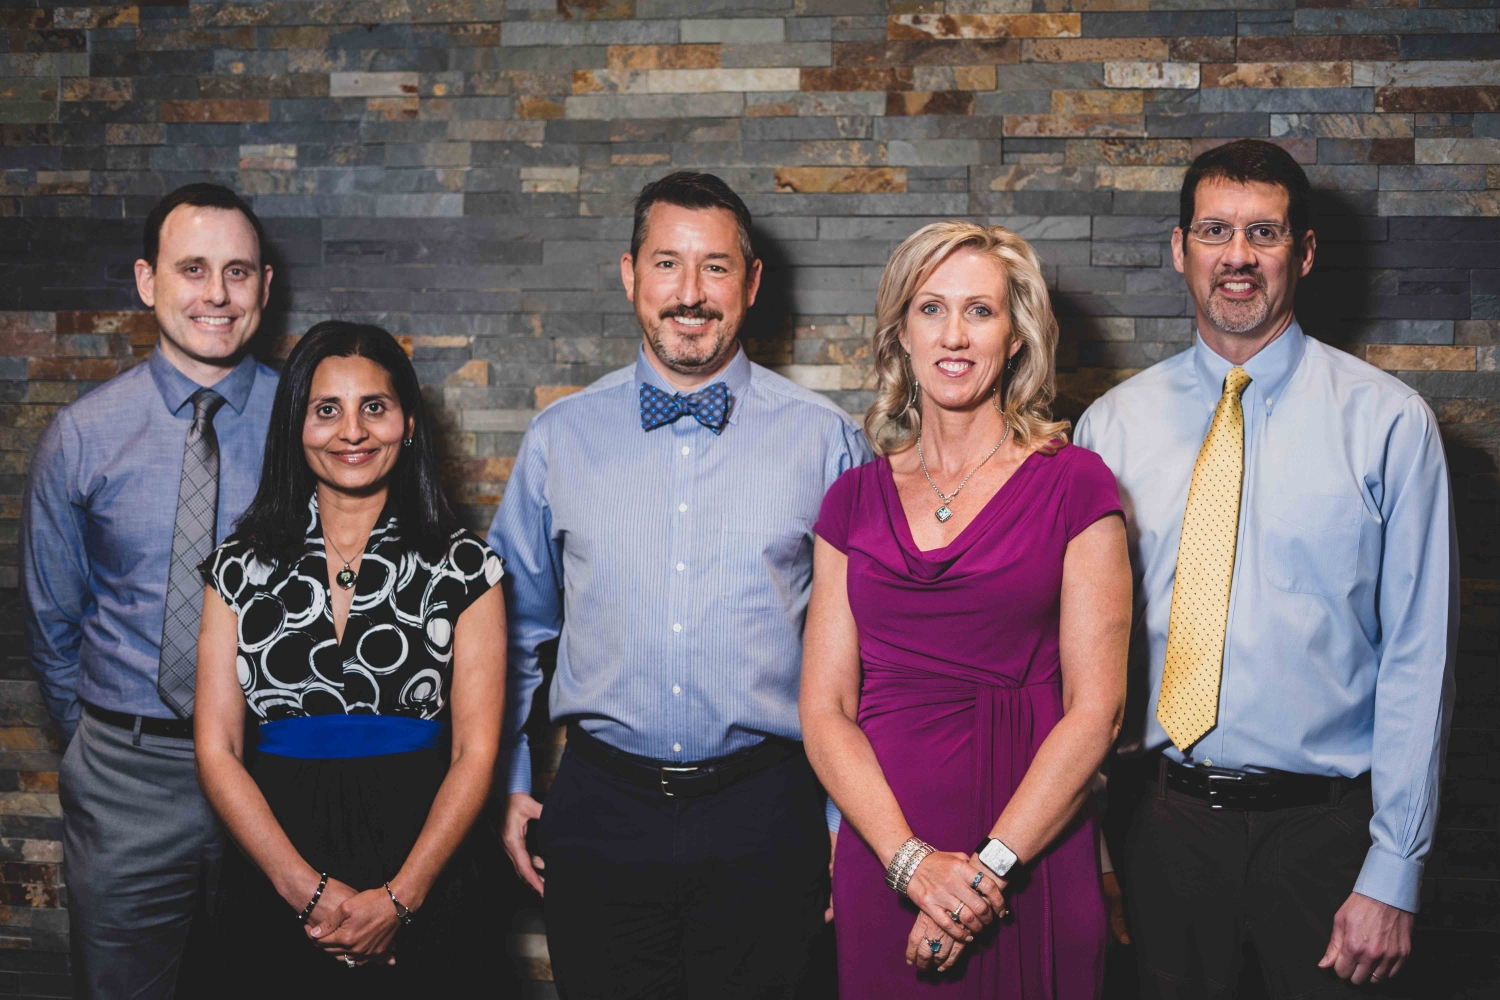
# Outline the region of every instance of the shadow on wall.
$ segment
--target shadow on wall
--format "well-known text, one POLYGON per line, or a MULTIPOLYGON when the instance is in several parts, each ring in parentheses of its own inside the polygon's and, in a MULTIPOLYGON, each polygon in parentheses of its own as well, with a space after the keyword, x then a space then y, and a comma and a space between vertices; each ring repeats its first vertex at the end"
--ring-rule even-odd
POLYGON ((761 283, 756 302, 749 312, 741 334, 747 354, 758 363, 771 367, 795 363, 795 338, 792 318, 792 266, 784 249, 776 239, 757 226, 752 226, 752 241, 763 267, 761 283))

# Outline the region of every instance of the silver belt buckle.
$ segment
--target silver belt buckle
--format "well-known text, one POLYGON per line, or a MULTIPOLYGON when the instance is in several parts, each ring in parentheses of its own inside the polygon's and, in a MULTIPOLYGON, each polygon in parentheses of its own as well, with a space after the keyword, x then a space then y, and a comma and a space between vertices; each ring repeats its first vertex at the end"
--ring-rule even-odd
POLYGON ((1211 809, 1218 810, 1224 807, 1216 801, 1218 790, 1215 786, 1215 782, 1238 782, 1243 780, 1244 775, 1232 774, 1211 773, 1207 774, 1208 782, 1208 799, 1211 809))
POLYGON ((668 780, 669 772, 673 774, 690 774, 698 771, 702 768, 696 766, 690 767, 668 767, 664 766, 659 769, 659 778, 662 792, 667 797, 678 797, 668 790, 668 780))

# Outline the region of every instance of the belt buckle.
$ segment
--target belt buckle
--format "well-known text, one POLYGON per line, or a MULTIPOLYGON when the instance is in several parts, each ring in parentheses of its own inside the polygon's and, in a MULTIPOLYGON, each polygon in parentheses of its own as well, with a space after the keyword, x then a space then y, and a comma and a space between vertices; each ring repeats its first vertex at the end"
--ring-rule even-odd
POLYGON ((665 797, 679 797, 669 790, 669 774, 687 775, 700 771, 701 767, 696 766, 686 767, 670 767, 664 766, 659 768, 659 777, 661 789, 665 797))
POLYGON ((1224 807, 1215 800, 1219 790, 1215 786, 1215 781, 1226 782, 1241 782, 1245 775, 1217 773, 1209 772, 1207 776, 1208 782, 1208 799, 1211 809, 1218 810, 1224 807))

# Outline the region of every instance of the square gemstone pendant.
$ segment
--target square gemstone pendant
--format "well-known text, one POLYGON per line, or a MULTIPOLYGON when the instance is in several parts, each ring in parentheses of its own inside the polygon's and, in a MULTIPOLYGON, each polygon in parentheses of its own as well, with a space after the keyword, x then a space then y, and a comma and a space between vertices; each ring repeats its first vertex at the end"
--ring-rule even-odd
POLYGON ((947 522, 954 514, 946 504, 936 510, 935 515, 939 522, 947 522))

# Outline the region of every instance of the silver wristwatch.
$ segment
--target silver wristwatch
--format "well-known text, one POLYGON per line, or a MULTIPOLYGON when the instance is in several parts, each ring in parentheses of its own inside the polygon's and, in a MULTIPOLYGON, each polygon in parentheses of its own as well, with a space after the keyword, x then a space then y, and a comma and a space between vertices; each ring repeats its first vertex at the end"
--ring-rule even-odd
POLYGON ((1000 840, 986 837, 978 846, 975 852, 980 862, 998 878, 1005 878, 1018 861, 1017 855, 1000 840))

